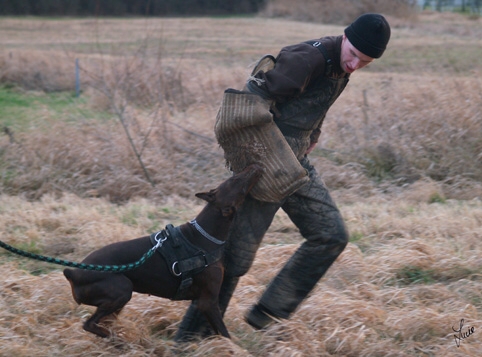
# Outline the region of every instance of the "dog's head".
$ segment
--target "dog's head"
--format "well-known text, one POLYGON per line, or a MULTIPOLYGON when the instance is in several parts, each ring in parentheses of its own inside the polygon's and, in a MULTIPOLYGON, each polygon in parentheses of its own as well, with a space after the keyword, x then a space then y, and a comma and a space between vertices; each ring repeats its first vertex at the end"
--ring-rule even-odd
POLYGON ((213 204, 221 210, 224 217, 232 217, 236 211, 241 205, 250 191, 260 179, 264 170, 262 166, 258 164, 251 164, 240 172, 234 175, 222 183, 215 189, 205 192, 197 193, 196 197, 200 198, 208 202, 213 204))

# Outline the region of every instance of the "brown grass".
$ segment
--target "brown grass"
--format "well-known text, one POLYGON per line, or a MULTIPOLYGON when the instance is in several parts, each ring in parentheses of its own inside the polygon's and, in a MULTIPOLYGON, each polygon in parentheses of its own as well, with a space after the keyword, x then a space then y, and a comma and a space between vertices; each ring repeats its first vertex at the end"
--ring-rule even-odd
MULTIPOLYGON (((481 326, 482 286, 480 281, 481 253, 478 242, 482 235, 482 206, 479 201, 451 202, 444 204, 427 204, 416 199, 400 198, 397 204, 378 196, 359 203, 341 206, 353 238, 357 237, 348 247, 310 296, 290 320, 273 327, 263 333, 253 331, 242 319, 243 314, 255 301, 283 263, 295 250, 301 239, 283 213, 277 216, 251 270, 241 281, 225 319, 234 341, 217 338, 176 346, 171 339, 185 310, 187 302, 174 302, 137 294, 111 326, 115 338, 103 340, 82 331, 82 321, 93 311, 90 307, 76 306, 70 294, 69 286, 56 266, 33 262, 0 253, 5 278, 0 283, 1 324, 0 333, 2 341, 0 356, 84 355, 171 356, 179 354, 189 356, 330 356, 403 356, 407 355, 458 356, 476 356, 482 346, 478 330, 481 326), (475 326, 475 334, 464 340, 459 348, 454 344, 452 326, 457 327, 463 317, 466 327, 475 326)), ((177 224, 192 218, 201 207, 200 202, 191 202, 173 196, 155 205, 147 200, 133 200, 122 206, 116 206, 102 199, 82 199, 69 194, 59 198, 47 195, 41 201, 29 202, 19 197, 1 196, 0 224, 4 229, 3 239, 17 246, 31 246, 32 242, 44 253, 57 253, 68 259, 79 260, 92 249, 118 240, 137 237, 171 222, 177 224)))
MULTIPOLYGON (((0 356, 465 356, 478 356, 482 347, 481 239, 482 233, 481 124, 480 83, 480 21, 425 12, 416 21, 396 18, 390 47, 383 59, 352 77, 350 85, 330 111, 312 161, 330 187, 351 232, 350 245, 291 319, 262 332, 254 332, 243 320, 243 316, 302 239, 285 214, 278 213, 250 272, 243 278, 224 319, 234 338, 231 342, 217 337, 180 346, 171 340, 188 303, 169 301, 137 294, 111 326, 115 338, 103 340, 82 331, 82 322, 93 308, 76 305, 59 267, 0 253, 0 262, 4 278, 0 279, 0 356), (475 333, 455 346, 452 327, 457 327, 464 318, 464 332, 473 325, 475 333)), ((48 91, 73 90, 73 60, 79 57, 82 65, 82 98, 73 100, 79 112, 61 114, 46 105, 25 110, 29 125, 12 124, 13 138, 0 136, 0 214, 1 240, 30 251, 77 261, 96 248, 118 240, 134 238, 192 218, 202 208, 193 193, 214 187, 228 174, 211 129, 224 88, 240 88, 251 64, 264 53, 276 53, 280 46, 326 34, 340 34, 344 26, 260 18, 207 19, 82 19, 58 20, 7 18, 1 20, 0 81, 14 86, 28 98, 43 98, 48 91), (123 119, 155 186, 150 185, 134 155, 119 119, 123 119), (102 111, 103 119, 82 114, 102 111)))
MULTIPOLYGON (((16 142, 12 144, 7 136, 0 138, 0 154, 9 171, 8 178, 0 180, 0 190, 10 194, 23 193, 36 199, 46 192, 67 190, 82 195, 100 195, 121 203, 135 196, 150 197, 173 192, 189 197, 193 187, 191 177, 208 176, 215 182, 226 175, 212 129, 223 90, 229 87, 241 88, 250 66, 262 53, 276 53, 278 46, 325 34, 342 33, 343 26, 257 18, 229 19, 133 19, 28 21, 8 18, 2 22, 6 40, 0 56, 0 82, 13 84, 25 90, 59 91, 73 88, 73 67, 75 58, 80 58, 83 100, 77 103, 80 113, 66 123, 47 107, 30 113, 31 130, 12 128, 16 142), (91 120, 81 110, 102 111, 114 121, 91 120), (126 140, 125 129, 129 131, 131 141, 126 140), (133 153, 133 146, 140 157, 139 161, 133 153), (51 136, 52 128, 61 135, 51 136), (175 166, 178 172, 170 172, 169 168, 175 166)), ((416 23, 398 18, 390 46, 383 59, 353 77, 349 86, 328 114, 320 144, 312 157, 328 171, 326 178, 331 187, 352 187, 362 180, 370 185, 385 182, 407 184, 424 177, 441 182, 444 197, 466 199, 480 196, 482 187, 480 99, 480 21, 443 13, 439 18, 427 12, 416 23), (349 166, 340 178, 339 165, 349 166)))

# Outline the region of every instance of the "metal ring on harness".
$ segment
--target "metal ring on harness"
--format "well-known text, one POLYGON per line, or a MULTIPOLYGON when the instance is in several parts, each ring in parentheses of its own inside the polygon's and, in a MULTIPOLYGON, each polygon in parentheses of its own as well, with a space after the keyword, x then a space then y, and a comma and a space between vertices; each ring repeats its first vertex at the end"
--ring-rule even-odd
POLYGON ((172 265, 171 269, 173 274, 176 276, 181 276, 182 274, 182 272, 177 273, 175 270, 178 265, 178 261, 175 261, 172 265))

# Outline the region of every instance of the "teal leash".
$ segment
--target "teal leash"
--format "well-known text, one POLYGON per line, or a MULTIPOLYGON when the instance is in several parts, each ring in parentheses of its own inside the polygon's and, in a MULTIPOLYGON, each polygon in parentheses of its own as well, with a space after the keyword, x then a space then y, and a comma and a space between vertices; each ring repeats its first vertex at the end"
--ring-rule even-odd
POLYGON ((1 241, 0 242, 0 247, 5 249, 13 253, 24 257, 49 263, 65 266, 86 270, 90 270, 102 272, 124 272, 136 269, 145 263, 163 243, 167 238, 163 237, 158 240, 156 235, 156 240, 157 244, 155 245, 148 251, 136 262, 122 265, 99 265, 79 263, 70 261, 36 254, 24 251, 16 248, 1 241))

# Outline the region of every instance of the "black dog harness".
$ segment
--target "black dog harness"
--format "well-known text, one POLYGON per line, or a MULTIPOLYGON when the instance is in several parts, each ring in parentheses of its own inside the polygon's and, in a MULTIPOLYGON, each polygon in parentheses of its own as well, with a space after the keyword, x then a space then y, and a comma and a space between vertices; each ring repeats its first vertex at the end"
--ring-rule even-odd
MULTIPOLYGON (((208 266, 220 260, 223 253, 223 248, 222 246, 214 251, 210 252, 192 244, 182 233, 179 227, 175 227, 169 223, 164 230, 151 234, 150 239, 153 246, 160 246, 157 250, 167 262, 170 272, 175 276, 181 279, 180 285, 175 295, 171 300, 183 300, 188 289, 192 284, 193 280, 192 277, 202 271, 208 266)), ((202 228, 198 226, 195 220, 190 222, 204 236, 202 228)), ((221 245, 222 241, 215 242, 221 245)), ((214 239, 210 235, 208 239, 214 239)))

